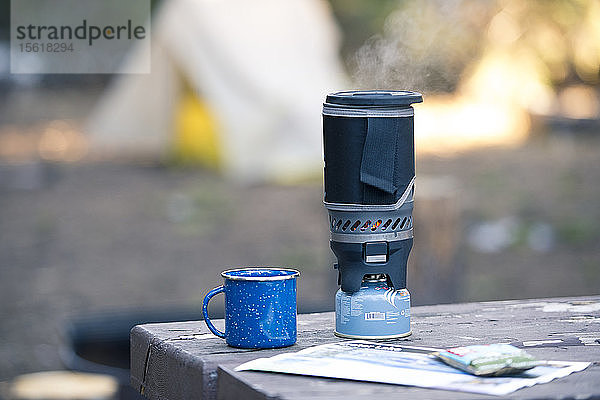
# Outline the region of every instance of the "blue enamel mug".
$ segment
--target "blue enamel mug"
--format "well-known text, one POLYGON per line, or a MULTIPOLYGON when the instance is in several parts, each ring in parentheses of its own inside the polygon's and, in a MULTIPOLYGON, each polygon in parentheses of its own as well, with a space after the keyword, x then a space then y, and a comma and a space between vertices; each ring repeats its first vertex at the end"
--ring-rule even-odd
POLYGON ((212 333, 226 340, 227 345, 240 348, 275 348, 293 345, 296 341, 297 334, 296 317, 297 312, 296 299, 296 280, 299 275, 299 271, 292 269, 273 267, 249 267, 229 270, 220 273, 224 279, 224 285, 213 289, 207 293, 203 301, 203 313, 205 322, 212 333), (212 297, 220 293, 225 293, 225 332, 219 331, 211 322, 208 313, 208 305, 212 297))

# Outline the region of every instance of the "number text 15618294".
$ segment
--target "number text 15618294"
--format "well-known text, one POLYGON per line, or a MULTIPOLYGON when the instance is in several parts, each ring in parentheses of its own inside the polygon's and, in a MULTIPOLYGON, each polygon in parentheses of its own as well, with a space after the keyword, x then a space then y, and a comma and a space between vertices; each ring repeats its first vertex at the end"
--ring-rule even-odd
POLYGON ((58 53, 73 52, 74 50, 73 43, 61 42, 26 42, 19 44, 19 48, 21 52, 30 53, 58 53))

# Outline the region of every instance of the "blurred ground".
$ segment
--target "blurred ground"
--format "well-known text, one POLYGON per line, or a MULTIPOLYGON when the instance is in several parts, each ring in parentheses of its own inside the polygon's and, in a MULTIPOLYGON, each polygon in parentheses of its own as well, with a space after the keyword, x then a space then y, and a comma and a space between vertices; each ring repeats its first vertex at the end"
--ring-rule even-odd
MULTIPOLYGON (((170 306, 198 306, 206 291, 220 283, 219 271, 232 266, 263 264, 295 266, 302 270, 299 292, 301 310, 332 308, 333 295, 337 287, 329 250, 327 219, 322 204, 322 184, 317 182, 294 186, 269 186, 241 187, 225 182, 214 174, 198 170, 131 164, 75 164, 37 165, 46 171, 45 186, 30 190, 4 188, 0 196, 0 337, 0 381, 27 371, 61 368, 57 347, 61 343, 60 328, 66 318, 100 310, 149 309, 170 306)), ((456 298, 442 299, 448 301, 482 300, 592 294, 600 290, 600 234, 598 226, 600 195, 600 156, 597 139, 558 135, 537 139, 518 149, 493 149, 446 158, 418 159, 418 176, 443 174, 455 178, 460 206, 460 237, 456 271, 461 286, 456 298)), ((415 241, 419 241, 419 221, 415 219, 415 241)), ((413 293, 413 304, 424 303, 413 293)))
MULTIPOLYGON (((600 288, 600 228, 597 223, 600 217, 598 181, 600 181, 600 154, 598 150, 599 141, 597 137, 575 138, 569 134, 559 134, 532 140, 522 147, 513 149, 488 149, 449 159, 429 159, 418 162, 418 174, 443 172, 458 179, 461 207, 460 263, 464 266, 464 283, 461 300, 485 300, 599 293, 600 288)), ((415 240, 418 240, 418 227, 415 226, 415 240)))

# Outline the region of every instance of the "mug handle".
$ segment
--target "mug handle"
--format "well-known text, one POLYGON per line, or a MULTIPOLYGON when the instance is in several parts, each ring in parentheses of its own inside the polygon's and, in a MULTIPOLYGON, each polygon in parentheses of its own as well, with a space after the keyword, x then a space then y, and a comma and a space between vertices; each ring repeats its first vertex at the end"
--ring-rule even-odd
POLYGON ((224 292, 224 286, 220 286, 209 291, 203 300, 203 314, 205 322, 210 331, 215 335, 222 338, 226 337, 225 333, 222 332, 215 328, 215 327, 210 320, 208 313, 208 304, 211 299, 216 295, 224 292))

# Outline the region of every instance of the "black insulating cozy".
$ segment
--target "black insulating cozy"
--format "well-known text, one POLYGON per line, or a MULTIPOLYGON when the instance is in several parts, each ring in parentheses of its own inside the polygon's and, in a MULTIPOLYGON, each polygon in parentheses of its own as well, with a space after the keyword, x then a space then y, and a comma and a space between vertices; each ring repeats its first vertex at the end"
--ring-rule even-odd
POLYGON ((329 203, 364 204, 376 205, 381 204, 393 204, 400 198, 415 174, 413 119, 413 111, 411 104, 423 101, 420 93, 405 91, 350 91, 334 93, 327 96, 323 111, 323 126, 325 170, 325 201, 329 203))

